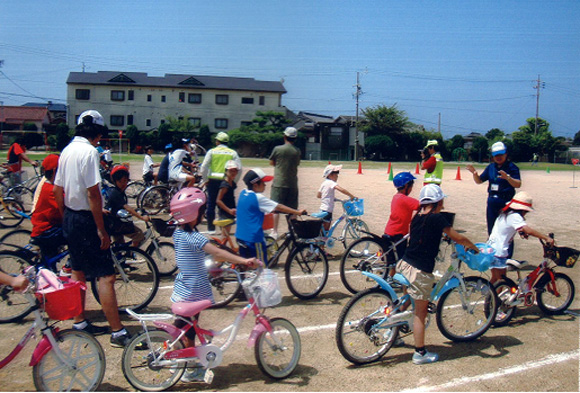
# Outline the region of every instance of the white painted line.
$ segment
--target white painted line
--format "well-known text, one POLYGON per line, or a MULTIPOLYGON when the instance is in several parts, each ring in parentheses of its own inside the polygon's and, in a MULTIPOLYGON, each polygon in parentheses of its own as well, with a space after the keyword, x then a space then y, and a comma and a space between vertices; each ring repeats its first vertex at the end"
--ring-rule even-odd
POLYGON ((511 367, 502 369, 496 372, 468 377, 458 378, 447 383, 433 386, 427 386, 423 385, 409 390, 404 390, 401 392, 414 392, 437 391, 447 391, 459 386, 493 379, 512 374, 516 374, 524 371, 528 371, 532 369, 566 361, 577 358, 579 358, 580 350, 576 350, 574 351, 561 353, 557 354, 549 355, 542 359, 538 360, 532 361, 511 367))

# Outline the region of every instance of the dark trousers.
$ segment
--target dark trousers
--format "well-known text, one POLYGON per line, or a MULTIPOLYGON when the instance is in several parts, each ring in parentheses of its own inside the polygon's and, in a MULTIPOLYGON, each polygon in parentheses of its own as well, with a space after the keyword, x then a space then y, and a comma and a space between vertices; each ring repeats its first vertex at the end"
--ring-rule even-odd
POLYGON ((216 214, 215 212, 216 206, 216 202, 219 191, 219 187, 222 181, 222 180, 209 179, 206 188, 208 196, 206 208, 206 216, 209 230, 214 230, 215 228, 213 222, 215 219, 216 214))

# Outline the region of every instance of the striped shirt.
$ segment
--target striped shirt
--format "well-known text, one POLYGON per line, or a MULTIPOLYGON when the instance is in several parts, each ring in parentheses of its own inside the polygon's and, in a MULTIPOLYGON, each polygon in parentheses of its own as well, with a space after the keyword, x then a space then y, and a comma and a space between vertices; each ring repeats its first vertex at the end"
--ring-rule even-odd
POLYGON ((174 289, 171 298, 171 302, 193 302, 208 299, 213 302, 213 297, 210 283, 208 277, 208 272, 204 262, 206 254, 202 248, 209 242, 207 238, 197 232, 186 232, 179 228, 174 232, 173 239, 175 246, 176 261, 179 271, 175 281, 174 289))

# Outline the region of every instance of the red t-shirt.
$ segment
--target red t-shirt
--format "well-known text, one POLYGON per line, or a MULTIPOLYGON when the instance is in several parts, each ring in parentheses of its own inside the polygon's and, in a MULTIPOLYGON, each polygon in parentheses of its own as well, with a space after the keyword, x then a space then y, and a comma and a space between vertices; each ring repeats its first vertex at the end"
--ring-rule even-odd
POLYGON ((434 155, 432 155, 426 160, 422 163, 422 169, 426 170, 429 173, 433 172, 436 166, 437 162, 437 161, 434 155))
POLYGON ((22 159, 21 154, 24 153, 24 149, 17 143, 13 143, 9 149, 7 156, 8 164, 8 170, 11 172, 20 172, 22 159))
POLYGON ((406 235, 409 231, 411 221, 413 216, 413 212, 419 208, 420 204, 418 200, 398 192, 398 193, 394 195, 391 204, 391 211, 389 219, 385 228, 384 233, 390 236, 399 235, 406 235))
POLYGON ((31 235, 33 237, 39 236, 47 230, 55 226, 61 226, 63 218, 58 207, 53 191, 53 183, 45 182, 42 187, 34 212, 31 218, 31 222, 33 227, 31 235))

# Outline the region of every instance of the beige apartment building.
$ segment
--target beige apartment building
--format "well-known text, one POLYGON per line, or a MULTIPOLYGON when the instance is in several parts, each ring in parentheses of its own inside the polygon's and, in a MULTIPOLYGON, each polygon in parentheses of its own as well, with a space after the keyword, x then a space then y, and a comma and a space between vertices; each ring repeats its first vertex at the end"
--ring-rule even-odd
POLYGON ((78 116, 87 109, 97 109, 103 116, 110 130, 123 130, 129 125, 134 125, 140 130, 149 130, 159 127, 168 116, 187 119, 195 125, 207 124, 212 132, 227 131, 251 122, 257 111, 280 111, 285 113, 286 109, 281 104, 281 97, 286 91, 282 83, 274 81, 261 81, 250 78, 167 74, 162 77, 150 76, 146 73, 132 72, 99 71, 95 73, 83 72, 71 72, 67 80, 68 125, 74 127, 78 116))

